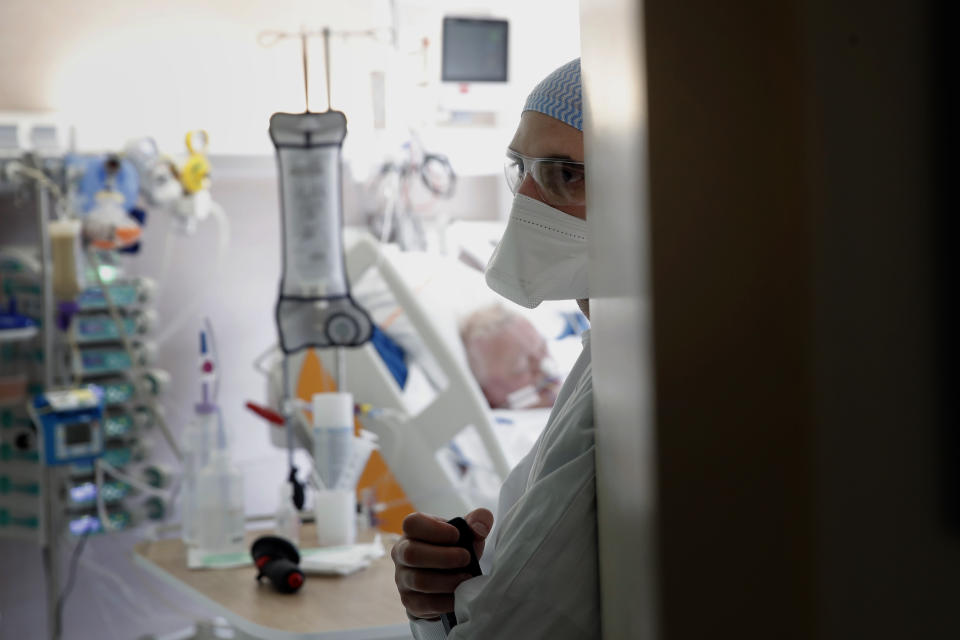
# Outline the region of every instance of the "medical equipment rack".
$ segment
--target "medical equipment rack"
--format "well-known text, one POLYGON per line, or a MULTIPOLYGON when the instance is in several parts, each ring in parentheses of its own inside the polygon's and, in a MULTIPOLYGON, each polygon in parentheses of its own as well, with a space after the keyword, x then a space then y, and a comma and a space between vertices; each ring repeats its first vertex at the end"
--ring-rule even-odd
MULTIPOLYGON (((55 639, 59 633, 57 621, 62 613, 64 595, 61 580, 64 567, 57 546, 63 535, 75 535, 79 551, 85 536, 96 530, 104 531, 132 521, 122 502, 131 492, 121 483, 104 483, 101 488, 94 480, 94 464, 50 465, 44 463, 42 435, 34 415, 29 417, 23 408, 38 394, 54 389, 59 379, 57 367, 65 364, 59 359, 56 308, 53 289, 53 260, 49 227, 52 217, 50 183, 66 182, 62 157, 32 153, 4 153, 0 151, 0 186, 11 183, 16 171, 7 170, 14 163, 37 176, 31 180, 37 239, 30 252, 38 252, 39 259, 37 272, 20 275, 27 282, 33 281, 34 301, 25 293, 22 308, 37 324, 34 331, 14 336, 0 335, 0 344, 5 350, 2 356, 13 373, 4 380, 24 381, 22 397, 0 400, 0 526, 0 538, 19 538, 37 542, 41 549, 46 590, 48 634, 55 639), (91 514, 93 501, 80 495, 84 492, 103 492, 111 527, 101 521, 99 513, 91 514), (36 433, 31 448, 25 437, 16 443, 6 441, 11 433, 25 435, 8 427, 31 423, 36 433), (25 346, 28 360, 19 359, 25 346)), ((162 411, 152 396, 145 400, 141 375, 96 379, 106 383, 105 404, 111 408, 102 423, 106 437, 114 441, 106 456, 114 467, 123 467, 135 457, 138 423, 144 415, 162 419, 162 411)), ((17 298, 9 285, 10 273, 0 273, 1 295, 9 308, 10 300, 17 298)), ((71 364, 64 373, 75 381, 91 379, 71 364)), ((123 335, 118 327, 117 335, 97 340, 96 346, 122 341, 123 335)), ((78 345, 75 340, 69 359, 75 359, 86 345, 78 345)))

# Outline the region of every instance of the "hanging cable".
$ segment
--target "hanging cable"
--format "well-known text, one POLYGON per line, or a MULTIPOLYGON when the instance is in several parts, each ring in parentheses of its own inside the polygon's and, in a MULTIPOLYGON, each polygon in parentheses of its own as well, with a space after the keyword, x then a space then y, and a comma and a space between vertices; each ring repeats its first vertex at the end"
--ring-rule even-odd
POLYGON ((88 523, 87 527, 76 544, 70 558, 67 581, 63 589, 58 597, 55 609, 53 639, 60 640, 62 633, 62 627, 63 608, 66 600, 72 592, 75 583, 80 556, 83 552, 90 534, 90 526, 88 523))
MULTIPOLYGON (((225 263, 226 256, 229 246, 231 233, 229 220, 224 210, 217 203, 212 203, 210 212, 217 225, 218 230, 217 251, 214 268, 212 276, 216 276, 220 274, 225 263)), ((188 320, 194 319, 199 307, 204 299, 200 296, 196 296, 186 307, 182 308, 176 318, 167 324, 164 329, 155 340, 158 346, 163 344, 179 331, 188 320)))

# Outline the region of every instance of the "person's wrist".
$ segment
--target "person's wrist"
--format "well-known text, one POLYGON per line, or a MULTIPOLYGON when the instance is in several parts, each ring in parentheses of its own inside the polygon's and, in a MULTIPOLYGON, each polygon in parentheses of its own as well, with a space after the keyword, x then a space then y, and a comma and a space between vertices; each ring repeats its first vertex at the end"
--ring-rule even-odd
POLYGON ((407 616, 410 621, 419 621, 432 622, 439 621, 441 617, 427 618, 423 618, 415 616, 408 611, 406 611, 407 616))

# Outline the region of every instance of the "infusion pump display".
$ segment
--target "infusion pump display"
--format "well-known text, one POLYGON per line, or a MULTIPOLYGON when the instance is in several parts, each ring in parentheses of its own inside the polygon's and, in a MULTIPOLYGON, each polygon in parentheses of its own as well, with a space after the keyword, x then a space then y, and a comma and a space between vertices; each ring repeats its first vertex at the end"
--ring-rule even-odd
POLYGON ((32 412, 42 438, 45 465, 52 466, 91 461, 100 456, 104 450, 102 390, 93 385, 85 387, 52 391, 35 396, 32 408, 32 412))

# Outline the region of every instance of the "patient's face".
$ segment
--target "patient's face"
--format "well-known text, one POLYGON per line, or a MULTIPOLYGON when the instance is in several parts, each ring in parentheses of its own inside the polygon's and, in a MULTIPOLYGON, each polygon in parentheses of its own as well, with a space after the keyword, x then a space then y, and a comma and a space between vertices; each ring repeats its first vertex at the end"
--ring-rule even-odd
POLYGON ((535 388, 535 395, 524 394, 523 408, 553 406, 560 382, 547 378, 543 371, 543 360, 549 356, 546 342, 536 329, 523 317, 512 318, 500 331, 488 336, 473 339, 467 346, 472 358, 478 360, 483 374, 480 385, 491 406, 495 408, 511 408, 509 395, 527 387, 535 388))
MULTIPOLYGON (((583 135, 581 131, 554 118, 535 111, 524 111, 521 117, 520 123, 513 139, 510 144, 510 148, 519 153, 530 157, 567 159, 580 162, 584 161, 583 135)), ((532 177, 527 175, 516 192, 538 200, 542 200, 532 177)), ((586 206, 572 206, 556 208, 560 211, 581 219, 586 219, 586 206)))

